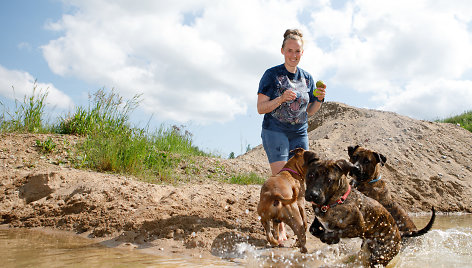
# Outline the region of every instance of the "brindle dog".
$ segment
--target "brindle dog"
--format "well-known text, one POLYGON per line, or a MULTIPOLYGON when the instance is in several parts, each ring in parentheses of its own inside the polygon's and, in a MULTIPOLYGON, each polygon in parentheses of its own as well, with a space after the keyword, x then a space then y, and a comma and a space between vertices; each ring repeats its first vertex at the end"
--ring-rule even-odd
POLYGON ((257 212, 261 218, 261 222, 265 230, 267 239, 272 246, 281 246, 281 241, 279 238, 279 224, 283 222, 290 226, 298 238, 298 245, 302 253, 307 253, 306 242, 306 237, 307 223, 305 209, 305 176, 306 168, 304 165, 304 149, 299 148, 294 150, 294 156, 291 157, 280 172, 276 175, 271 177, 263 184, 260 194, 260 201, 258 205, 257 212), (270 226, 272 221, 275 235, 272 234, 270 226))
POLYGON ((305 199, 313 204, 313 208, 316 216, 309 230, 315 236, 325 243, 331 244, 340 242, 340 238, 352 238, 359 237, 363 240, 363 244, 369 251, 368 265, 372 267, 379 265, 387 265, 399 252, 401 245, 401 236, 397 226, 391 214, 379 203, 375 200, 366 196, 355 189, 352 189, 347 178, 347 173, 357 171, 357 167, 345 160, 319 160, 315 153, 308 151, 304 154, 306 169, 306 188, 305 199))
POLYGON ((404 209, 395 201, 387 187, 385 181, 381 179, 380 168, 382 166, 386 163, 387 159, 384 155, 364 148, 357 145, 348 147, 348 154, 350 158, 350 162, 358 168, 358 172, 354 172, 351 174, 354 178, 353 184, 357 190, 370 197, 376 200, 380 203, 388 210, 395 220, 398 227, 402 234, 407 232, 412 236, 418 236, 426 233, 431 229, 435 219, 435 211, 433 206, 432 211, 432 216, 428 224, 422 230, 417 230, 417 228, 404 209))

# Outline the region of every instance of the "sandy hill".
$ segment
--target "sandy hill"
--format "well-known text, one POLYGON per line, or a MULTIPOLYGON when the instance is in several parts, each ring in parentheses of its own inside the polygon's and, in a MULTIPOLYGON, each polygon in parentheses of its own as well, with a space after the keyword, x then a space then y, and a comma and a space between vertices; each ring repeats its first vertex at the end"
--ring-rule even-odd
MULTIPOLYGON (((74 136, 29 134, 0 134, 0 228, 11 227, 35 228, 71 231, 82 236, 98 239, 104 244, 114 247, 144 249, 158 255, 217 256, 237 252, 235 244, 243 241, 259 247, 266 245, 262 227, 256 212, 261 185, 237 185, 218 182, 215 177, 228 177, 236 173, 254 172, 265 176, 269 175, 269 166, 261 145, 236 159, 201 158, 195 162, 182 164, 174 172, 186 177, 188 183, 181 185, 163 185, 147 183, 122 175, 108 174, 76 169, 69 163, 70 154, 78 140, 74 136), (44 154, 36 144, 36 140, 44 140, 51 137, 58 147, 53 153, 44 154)), ((347 146, 358 144, 379 152, 388 158, 386 166, 382 168, 383 177, 398 201, 409 212, 429 212, 432 204, 441 212, 472 212, 472 134, 458 126, 416 120, 393 113, 356 108, 338 103, 325 103, 322 109, 310 119, 310 148, 325 158, 348 158, 347 146)), ((317 239, 310 235, 308 244, 310 252, 324 245, 317 239)), ((313 221, 312 209, 307 205, 308 221, 313 221)), ((289 241, 286 245, 292 245, 295 241, 289 241)))
MULTIPOLYGON (((398 200, 406 209, 413 212, 420 211, 428 211, 432 204, 442 211, 463 211, 472 212, 472 133, 454 124, 429 122, 414 119, 394 113, 368 109, 355 108, 341 103, 326 102, 320 111, 309 119, 309 131, 310 149, 316 151, 324 158, 337 159, 341 158, 348 159, 347 147, 351 145, 359 145, 378 152, 387 157, 387 163, 382 169, 382 175, 398 200)), ((266 157, 263 147, 259 146, 240 158, 250 162, 261 161, 259 165, 265 165, 266 157)))

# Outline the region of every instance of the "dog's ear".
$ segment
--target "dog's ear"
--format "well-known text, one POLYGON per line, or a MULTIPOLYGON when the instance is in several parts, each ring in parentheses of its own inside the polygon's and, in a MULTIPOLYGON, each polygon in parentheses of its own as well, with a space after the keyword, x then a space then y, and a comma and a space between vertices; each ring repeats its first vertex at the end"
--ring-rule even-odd
POLYGON ((349 146, 348 149, 348 155, 351 157, 357 149, 358 148, 361 146, 357 145, 355 146, 349 146))
POLYGON ((315 152, 311 151, 305 151, 303 155, 304 159, 304 166, 307 166, 313 162, 318 161, 319 159, 319 158, 315 152))
POLYGON ((289 152, 295 155, 296 154, 302 154, 305 150, 302 148, 297 148, 289 152))
POLYGON ((380 163, 383 167, 385 163, 386 163, 387 159, 387 158, 381 154, 375 152, 373 153, 378 163, 380 163))
POLYGON ((347 160, 341 159, 342 160, 337 160, 335 163, 336 166, 341 170, 344 175, 346 175, 351 172, 354 172, 359 168, 347 160))

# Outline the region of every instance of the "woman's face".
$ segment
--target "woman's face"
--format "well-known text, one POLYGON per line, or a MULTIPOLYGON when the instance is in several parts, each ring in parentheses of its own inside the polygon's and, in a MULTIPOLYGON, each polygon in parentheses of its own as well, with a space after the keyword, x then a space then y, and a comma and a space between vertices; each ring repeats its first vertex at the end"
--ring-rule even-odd
POLYGON ((303 55, 303 48, 300 40, 287 39, 284 46, 281 50, 281 52, 284 56, 285 60, 285 64, 289 71, 294 71, 298 64, 302 55, 303 55))

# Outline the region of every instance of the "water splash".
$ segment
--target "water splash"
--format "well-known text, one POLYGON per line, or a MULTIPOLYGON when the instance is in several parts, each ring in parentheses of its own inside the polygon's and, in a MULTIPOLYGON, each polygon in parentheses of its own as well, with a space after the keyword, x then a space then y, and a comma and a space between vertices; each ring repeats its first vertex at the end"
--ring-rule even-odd
POLYGON ((400 253, 396 267, 416 267, 420 266, 425 267, 472 267, 472 228, 453 228, 455 229, 440 230, 436 229, 431 231, 425 235, 416 239, 407 245, 405 249, 400 253))
MULTIPOLYGON (((472 267, 472 228, 468 227, 459 227, 444 230, 438 229, 432 230, 424 236, 410 239, 401 251, 387 267, 394 268, 431 267, 472 267)), ((267 248, 261 249, 247 243, 242 243, 238 244, 238 256, 244 256, 244 267, 332 267, 363 267, 360 258, 360 239, 343 239, 340 244, 332 245, 325 245, 307 254, 301 254, 297 248, 267 248)))
POLYGON ((307 254, 301 254, 298 248, 272 248, 258 249, 255 247, 248 244, 239 244, 242 254, 244 251, 245 259, 245 267, 324 267, 328 266, 343 267, 359 267, 359 263, 357 259, 359 249, 361 241, 356 239, 349 239, 335 245, 325 245, 321 248, 307 254))

